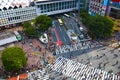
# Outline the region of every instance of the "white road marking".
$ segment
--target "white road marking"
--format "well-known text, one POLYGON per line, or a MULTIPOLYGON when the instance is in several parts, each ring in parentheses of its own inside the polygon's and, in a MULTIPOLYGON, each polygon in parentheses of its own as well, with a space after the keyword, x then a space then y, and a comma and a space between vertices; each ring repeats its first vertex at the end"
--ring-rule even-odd
POLYGON ((62 31, 61 27, 59 27, 61 32, 62 32, 62 31))
POLYGON ((66 38, 64 37, 65 42, 66 42, 66 38))

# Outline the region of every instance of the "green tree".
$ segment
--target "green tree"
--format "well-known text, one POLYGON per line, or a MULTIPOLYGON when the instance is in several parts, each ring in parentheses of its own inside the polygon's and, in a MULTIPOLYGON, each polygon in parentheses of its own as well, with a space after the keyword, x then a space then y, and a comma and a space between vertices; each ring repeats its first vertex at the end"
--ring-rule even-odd
POLYGON ((106 17, 100 16, 101 15, 97 15, 93 17, 92 18, 89 25, 89 32, 90 30, 92 34, 89 35, 93 36, 91 37, 95 39, 100 38, 105 38, 111 36, 113 28, 113 24, 114 25, 112 21, 106 17))
POLYGON ((28 27, 30 28, 26 28, 25 31, 26 36, 30 37, 34 37, 37 38, 38 36, 37 32, 35 27, 28 27))
POLYGON ((80 12, 80 16, 82 19, 82 23, 86 25, 88 27, 90 23, 89 20, 90 22, 92 18, 93 17, 89 15, 86 10, 81 10, 80 12))
POLYGON ((80 13, 80 17, 83 18, 88 18, 88 16, 90 16, 87 12, 86 10, 81 10, 80 13))
POLYGON ((49 17, 45 15, 41 15, 37 17, 36 16, 35 23, 36 27, 41 31, 43 32, 49 29, 50 26, 52 26, 52 19, 49 17))
POLYGON ((82 11, 80 15, 82 18, 83 25, 84 23, 88 29, 88 32, 89 34, 93 39, 104 38, 111 36, 113 29, 114 22, 113 24, 112 20, 109 19, 109 18, 98 15, 94 16, 90 16, 87 12, 83 11, 83 13, 82 11))
POLYGON ((25 66, 26 66, 27 61, 25 56, 25 52, 20 48, 15 46, 15 47, 6 48, 2 53, 2 57, 1 57, 3 65, 6 71, 16 71, 25 66))
POLYGON ((25 21, 23 24, 23 28, 25 29, 31 27, 31 23, 29 21, 25 21))

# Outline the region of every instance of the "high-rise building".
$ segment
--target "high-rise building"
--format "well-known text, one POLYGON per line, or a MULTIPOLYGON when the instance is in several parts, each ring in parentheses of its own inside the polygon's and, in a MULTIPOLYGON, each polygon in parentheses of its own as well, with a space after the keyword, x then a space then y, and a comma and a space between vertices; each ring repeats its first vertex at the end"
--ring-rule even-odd
POLYGON ((0 26, 4 26, 9 25, 16 23, 20 23, 26 21, 34 19, 35 17, 41 14, 52 15, 66 12, 73 11, 77 11, 75 10, 81 11, 79 10, 84 9, 88 10, 89 14, 93 16, 97 14, 104 16, 110 16, 117 19, 120 19, 120 0, 0 0, 0 26))
POLYGON ((34 19, 35 17, 41 14, 52 15, 66 12, 78 10, 82 9, 86 9, 89 7, 87 6, 89 2, 88 1, 90 0, 0 0, 0 26, 4 26, 8 25, 9 26, 16 23, 20 23, 26 21, 34 19))
POLYGON ((108 15, 111 17, 116 19, 120 19, 120 0, 111 0, 109 6, 108 15))
POLYGON ((37 15, 44 14, 51 15, 61 13, 67 12, 75 10, 77 10, 78 6, 77 8, 77 0, 52 0, 50 1, 35 1, 35 4, 37 15))
POLYGON ((98 14, 104 16, 108 13, 107 12, 109 4, 109 0, 90 0, 89 9, 88 11, 90 15, 94 16, 94 15, 98 14))

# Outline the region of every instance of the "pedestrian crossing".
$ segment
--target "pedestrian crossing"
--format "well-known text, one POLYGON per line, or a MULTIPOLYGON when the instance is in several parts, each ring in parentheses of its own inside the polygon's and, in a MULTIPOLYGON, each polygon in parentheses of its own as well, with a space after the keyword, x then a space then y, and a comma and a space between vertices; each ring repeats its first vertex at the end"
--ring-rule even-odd
POLYGON ((38 70, 31 72, 28 73, 28 80, 50 80, 49 77, 49 76, 45 70, 45 69, 41 70, 38 70))
POLYGON ((120 77, 112 73, 109 73, 105 71, 98 69, 95 68, 89 65, 85 65, 75 61, 73 61, 69 59, 62 57, 60 57, 56 59, 51 66, 52 70, 55 71, 56 71, 63 74, 63 75, 67 75, 65 76, 70 77, 77 80, 120 80, 120 77))
POLYGON ((100 43, 96 42, 88 41, 84 41, 86 42, 79 42, 75 44, 68 45, 58 46, 55 50, 56 54, 61 54, 70 52, 78 50, 90 49, 95 48, 102 46, 100 43))

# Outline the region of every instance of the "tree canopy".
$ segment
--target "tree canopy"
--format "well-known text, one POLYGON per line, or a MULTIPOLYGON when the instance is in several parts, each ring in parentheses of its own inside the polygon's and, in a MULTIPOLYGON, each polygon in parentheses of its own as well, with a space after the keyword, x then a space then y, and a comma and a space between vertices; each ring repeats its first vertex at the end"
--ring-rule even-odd
POLYGON ((31 27, 32 26, 30 22, 29 21, 25 21, 23 24, 23 28, 25 29, 31 27))
POLYGON ((1 57, 3 65, 6 71, 16 71, 25 66, 27 62, 25 55, 25 52, 20 48, 15 46, 15 47, 6 48, 2 53, 2 57, 1 57))
POLYGON ((37 32, 35 27, 28 27, 30 28, 26 28, 25 31, 26 36, 31 37, 37 38, 38 36, 37 32))
POLYGON ((35 23, 36 27, 41 31, 45 31, 48 30, 49 27, 52 26, 52 19, 49 17, 45 15, 41 15, 37 17, 36 16, 35 23))
POLYGON ((41 31, 39 32, 43 32, 48 30, 51 25, 52 27, 52 19, 49 17, 45 15, 41 15, 37 17, 31 21, 31 24, 29 21, 25 21, 23 24, 23 27, 25 31, 26 36, 31 37, 38 38, 38 33, 37 32, 41 31), (39 31, 38 31, 38 30, 39 30, 39 31))
POLYGON ((82 18, 83 25, 84 23, 88 29, 88 32, 90 36, 94 39, 105 38, 111 36, 113 29, 113 25, 114 25, 112 21, 112 20, 109 19, 109 18, 102 16, 98 15, 94 16, 90 16, 87 12, 84 11, 80 13, 82 14, 80 15, 82 18))

